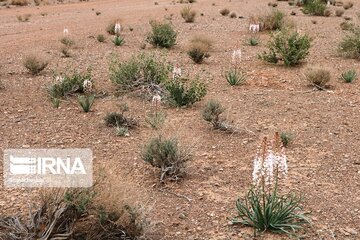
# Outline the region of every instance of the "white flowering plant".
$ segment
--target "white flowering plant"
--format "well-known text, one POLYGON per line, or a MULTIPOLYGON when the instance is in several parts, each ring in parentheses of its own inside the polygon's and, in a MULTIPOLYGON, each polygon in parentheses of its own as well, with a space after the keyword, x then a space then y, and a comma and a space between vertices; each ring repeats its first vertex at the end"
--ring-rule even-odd
POLYGON ((280 181, 285 179, 288 171, 287 160, 284 149, 281 142, 279 133, 276 133, 273 142, 272 146, 265 136, 254 160, 253 181, 252 186, 245 197, 236 201, 236 207, 238 215, 232 221, 233 224, 240 224, 246 226, 254 227, 254 236, 258 232, 270 231, 274 233, 284 233, 293 236, 297 236, 296 231, 302 229, 304 224, 309 224, 310 222, 305 213, 302 213, 301 202, 302 199, 294 194, 281 195, 279 192, 280 181))
POLYGON ((244 83, 246 79, 246 76, 241 69, 240 65, 242 58, 242 54, 241 49, 236 49, 238 50, 234 50, 232 54, 231 68, 229 71, 225 72, 225 77, 227 81, 231 86, 240 85, 244 83))

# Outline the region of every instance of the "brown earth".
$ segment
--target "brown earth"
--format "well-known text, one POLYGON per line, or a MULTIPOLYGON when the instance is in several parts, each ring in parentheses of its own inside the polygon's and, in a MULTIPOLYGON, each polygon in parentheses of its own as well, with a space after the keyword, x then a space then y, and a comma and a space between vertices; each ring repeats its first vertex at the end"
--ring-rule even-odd
MULTIPOLYGON (((269 65, 258 60, 256 56, 265 49, 269 33, 259 33, 260 45, 252 48, 244 43, 251 35, 247 30, 249 16, 263 13, 269 8, 266 1, 257 0, 247 1, 198 0, 192 7, 204 16, 197 15, 195 23, 184 23, 179 13, 184 4, 172 4, 170 0, 160 0, 156 6, 153 1, 141 0, 103 0, 87 2, 55 5, 0 8, 0 79, 4 86, 0 93, 0 154, 6 148, 59 148, 90 147, 94 152, 96 177, 104 169, 109 183, 101 194, 108 199, 129 201, 144 206, 151 223, 148 230, 153 239, 251 239, 252 229, 228 226, 229 219, 237 214, 234 209, 236 198, 245 194, 251 181, 252 161, 260 138, 265 135, 271 135, 276 131, 290 131, 296 136, 287 150, 289 162, 289 173, 285 191, 303 194, 305 209, 312 212, 313 225, 306 232, 306 239, 360 239, 360 162, 359 158, 360 142, 359 81, 349 84, 342 83, 337 77, 346 69, 360 69, 360 61, 339 58, 336 54, 336 47, 344 34, 339 25, 345 19, 338 17, 313 17, 303 15, 298 7, 291 7, 285 2, 278 2, 278 8, 284 11, 301 32, 305 32, 314 38, 310 55, 302 66, 291 68, 269 65), (188 165, 186 179, 177 183, 168 182, 162 187, 158 182, 156 171, 141 160, 139 156, 143 145, 154 133, 144 120, 145 113, 151 111, 151 103, 130 95, 115 97, 115 87, 109 79, 108 66, 112 53, 116 53, 125 60, 135 52, 160 52, 167 55, 167 60, 173 64, 178 63, 186 74, 192 77, 198 76, 208 83, 208 93, 205 99, 191 107, 178 109, 163 107, 168 117, 163 133, 168 136, 177 136, 181 143, 192 147, 193 159, 188 165), (62 70, 68 66, 81 69, 91 67, 97 90, 109 92, 107 97, 96 100, 92 112, 86 114, 81 112, 75 98, 61 103, 61 109, 53 108, 48 98, 46 88, 51 82, 52 69, 62 70), (173 24, 179 33, 177 46, 170 50, 156 50, 149 46, 141 51, 140 46, 150 28, 148 21, 171 16, 173 24), (208 99, 218 99, 227 109, 226 116, 240 128, 252 131, 229 135, 212 130, 201 117, 201 109, 208 99), (126 138, 117 137, 112 130, 104 126, 103 119, 107 112, 118 110, 118 103, 129 103, 130 115, 138 117, 141 126, 126 138), (189 38, 198 33, 202 33, 214 39, 214 49, 204 65, 194 65, 185 52, 189 38), (243 67, 249 76, 246 85, 239 87, 229 87, 221 74, 228 67, 232 51, 239 48, 243 51, 243 67), (313 65, 319 65, 331 70, 331 91, 314 91, 303 78, 303 69, 313 65), (105 29, 109 22, 119 17, 125 29, 123 33, 126 41, 124 46, 115 48, 108 35, 105 43, 97 43, 96 36, 101 33, 106 34, 105 29), (25 54, 34 51, 45 56, 50 63, 46 71, 35 77, 29 75, 22 64, 25 54), (60 52, 62 32, 65 25, 78 46, 72 50, 73 58, 62 58, 60 52), (236 12, 244 19, 223 17, 218 10, 225 7, 236 12), (18 22, 16 15, 31 14, 30 22, 18 22), (290 16, 290 11, 295 11, 297 16, 290 16), (102 13, 97 17, 95 11, 102 13)), ((28 200, 37 196, 37 189, 0 189, 0 214, 25 214, 28 200)), ((356 1, 354 7, 344 12, 356 23, 360 23, 357 14, 360 10, 360 3, 356 1)), ((264 239, 286 239, 286 236, 272 236, 265 234, 264 239)))

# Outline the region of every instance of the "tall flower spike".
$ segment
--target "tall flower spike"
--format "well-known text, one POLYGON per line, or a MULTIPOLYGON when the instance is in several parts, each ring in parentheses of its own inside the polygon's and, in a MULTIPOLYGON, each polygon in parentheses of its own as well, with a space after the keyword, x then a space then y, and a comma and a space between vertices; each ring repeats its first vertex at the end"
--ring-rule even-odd
POLYGON ((83 86, 84 92, 91 92, 92 90, 93 85, 91 80, 86 79, 83 83, 83 86))
POLYGON ((254 33, 256 33, 260 31, 260 25, 258 24, 250 24, 249 28, 249 32, 250 31, 254 33))
POLYGON ((157 94, 153 96, 152 101, 153 104, 157 105, 161 103, 161 96, 158 94, 157 94))
POLYGON ((121 30, 121 26, 119 22, 118 21, 115 25, 114 30, 115 34, 119 35, 121 30))
POLYGON ((239 50, 234 50, 232 54, 232 60, 233 64, 235 64, 239 62, 241 62, 241 58, 242 54, 241 49, 237 49, 239 50))
POLYGON ((177 78, 181 77, 182 73, 182 71, 180 67, 179 68, 177 64, 176 66, 174 66, 173 70, 172 74, 173 72, 173 80, 175 80, 177 78))
POLYGON ((67 27, 65 27, 63 31, 63 35, 66 36, 70 35, 69 34, 69 31, 67 27))

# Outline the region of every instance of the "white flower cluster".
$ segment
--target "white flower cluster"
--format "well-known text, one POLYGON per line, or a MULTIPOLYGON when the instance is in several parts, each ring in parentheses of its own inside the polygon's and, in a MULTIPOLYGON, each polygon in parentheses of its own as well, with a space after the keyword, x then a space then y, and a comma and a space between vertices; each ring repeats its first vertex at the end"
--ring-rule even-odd
POLYGON ((93 88, 93 84, 91 80, 87 79, 83 82, 83 88, 84 92, 91 92, 93 88))
POLYGON ((115 34, 118 35, 119 35, 121 30, 121 26, 119 22, 118 21, 115 25, 114 30, 115 34))
MULTIPOLYGON (((276 182, 280 176, 286 177, 288 170, 287 159, 284 148, 280 143, 273 143, 279 146, 273 151, 266 137, 265 137, 260 147, 254 160, 254 167, 252 176, 254 185, 258 186, 262 184, 268 185, 272 185, 275 179, 276 182)), ((273 141, 279 141, 276 137, 273 141)))
POLYGON ((69 31, 67 27, 65 27, 63 31, 63 34, 65 37, 69 35, 69 31))
POLYGON ((176 78, 180 78, 182 74, 182 71, 180 67, 176 66, 174 66, 172 73, 173 74, 172 77, 174 81, 176 78))
POLYGON ((235 64, 239 62, 241 62, 241 60, 242 54, 241 49, 236 49, 238 50, 234 50, 232 54, 232 63, 235 64))
POLYGON ((61 76, 56 76, 55 81, 56 84, 60 84, 64 81, 64 77, 60 75, 61 76))
POLYGON ((260 31, 260 25, 258 24, 250 24, 249 28, 249 32, 250 31, 254 33, 256 33, 260 31))
POLYGON ((162 99, 160 95, 159 94, 155 94, 157 95, 154 95, 152 99, 152 103, 156 105, 161 103, 161 99, 162 99))

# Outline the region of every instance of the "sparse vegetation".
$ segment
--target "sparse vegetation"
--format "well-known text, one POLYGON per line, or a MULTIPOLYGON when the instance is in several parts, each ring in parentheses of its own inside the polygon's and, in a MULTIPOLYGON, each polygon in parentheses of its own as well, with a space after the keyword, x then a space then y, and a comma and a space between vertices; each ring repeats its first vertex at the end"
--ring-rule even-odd
POLYGON ((293 134, 288 132, 281 132, 280 136, 281 142, 284 147, 287 147, 293 139, 293 134))
POLYGON ((343 4, 343 8, 346 10, 352 8, 353 6, 353 2, 349 1, 351 2, 347 2, 343 4))
POLYGON ((226 119, 220 117, 220 116, 225 110, 225 108, 217 101, 215 100, 211 100, 206 103, 204 108, 202 112, 202 116, 204 120, 212 124, 212 125, 215 130, 219 130, 231 133, 233 133, 237 131, 235 127, 231 125, 226 122, 226 119))
POLYGON ((40 57, 40 56, 33 54, 29 54, 31 55, 26 56, 23 63, 25 68, 33 75, 37 75, 38 74, 46 68, 48 64, 48 62, 40 57))
POLYGON ((183 8, 180 13, 181 13, 182 18, 184 19, 186 23, 191 23, 195 21, 196 13, 197 15, 196 11, 191 8, 191 6, 187 6, 183 8))
POLYGON ((339 46, 338 50, 341 55, 348 58, 359 59, 360 59, 360 27, 354 27, 349 29, 349 33, 344 37, 339 46))
POLYGON ((22 15, 18 15, 17 17, 18 21, 23 22, 28 22, 31 16, 31 14, 26 14, 22 15))
POLYGON ((346 71, 341 74, 341 78, 344 82, 348 83, 352 83, 355 79, 356 81, 357 75, 357 74, 355 70, 350 70, 346 71))
POLYGON ((169 99, 170 104, 179 107, 183 106, 187 106, 199 101, 205 96, 207 92, 205 83, 201 81, 198 79, 194 80, 189 83, 188 84, 184 83, 182 79, 177 79, 177 78, 173 80, 168 82, 165 87, 169 94, 168 101, 169 99))
POLYGON ((318 67, 314 67, 306 69, 305 74, 305 76, 308 82, 313 86, 320 90, 322 90, 326 88, 328 83, 330 80, 331 76, 329 71, 325 69, 318 67))
POLYGON ((324 16, 326 8, 326 4, 320 0, 309 0, 304 4, 303 9, 304 13, 307 14, 317 16, 324 16))
POLYGON ((260 16, 261 28, 261 30, 279 30, 287 26, 287 24, 285 20, 285 14, 282 12, 278 10, 274 10, 262 16, 260 16))
POLYGON ((146 162, 150 163, 153 166, 161 169, 160 181, 163 181, 166 177, 170 177, 174 180, 179 180, 185 173, 185 163, 191 159, 191 155, 179 146, 177 139, 173 138, 167 139, 161 136, 159 136, 151 139, 147 145, 145 145, 142 155, 142 159, 146 162))
POLYGON ((97 34, 97 40, 100 42, 105 42, 106 39, 104 35, 103 34, 99 34, 98 36, 97 34))
POLYGON ((10 4, 12 5, 21 6, 27 6, 29 4, 28 0, 11 0, 10 4))
POLYGON ((251 37, 252 38, 248 39, 248 45, 253 46, 257 46, 259 44, 259 40, 257 38, 251 37))
POLYGON ((118 35, 111 41, 113 42, 115 46, 122 46, 125 42, 124 38, 119 35, 118 35))
POLYGON ((228 16, 230 14, 230 10, 226 8, 224 8, 220 10, 220 14, 223 16, 228 16))
POLYGON ((211 49, 212 43, 210 39, 203 36, 195 36, 190 42, 190 44, 187 52, 189 56, 194 62, 198 64, 202 63, 205 59, 206 58, 210 56, 209 52, 211 49))
POLYGON ((225 77, 228 83, 232 86, 240 85, 244 83, 246 79, 246 75, 242 72, 237 69, 231 69, 231 70, 226 72, 225 75, 225 77))
POLYGON ((173 47, 176 43, 176 40, 177 34, 170 23, 162 22, 151 21, 150 23, 152 28, 152 30, 148 35, 146 39, 149 43, 156 47, 165 48, 169 48, 173 47))
POLYGON ((335 15, 339 17, 343 16, 344 12, 345 11, 341 9, 337 9, 335 12, 335 15))
POLYGON ((149 55, 141 54, 139 55, 133 55, 128 61, 122 62, 114 58, 111 63, 110 68, 110 79, 115 83, 121 88, 125 90, 133 90, 144 87, 149 90, 153 91, 158 89, 160 84, 164 83, 167 81, 170 70, 170 66, 160 60, 156 59, 156 55, 149 55))
POLYGON ((80 105, 84 112, 89 112, 93 104, 95 97, 94 95, 82 95, 78 97, 78 101, 80 105))
POLYGON ((275 64, 279 62, 279 61, 283 61, 286 66, 293 66, 299 64, 309 54, 309 50, 311 45, 311 41, 310 37, 305 34, 301 36, 299 33, 286 30, 276 32, 272 37, 272 38, 268 43, 269 52, 265 52, 259 56, 259 58, 270 63, 274 63, 275 64))
POLYGON ((84 93, 84 82, 87 81, 91 81, 92 78, 90 69, 86 70, 88 71, 83 72, 79 72, 75 70, 72 70, 71 73, 67 74, 54 74, 53 79, 54 79, 54 83, 48 89, 51 99, 56 98, 60 98, 76 93, 84 93))
POLYGON ((69 37, 64 37, 60 39, 60 42, 66 46, 67 47, 72 47, 75 43, 75 41, 69 37))

